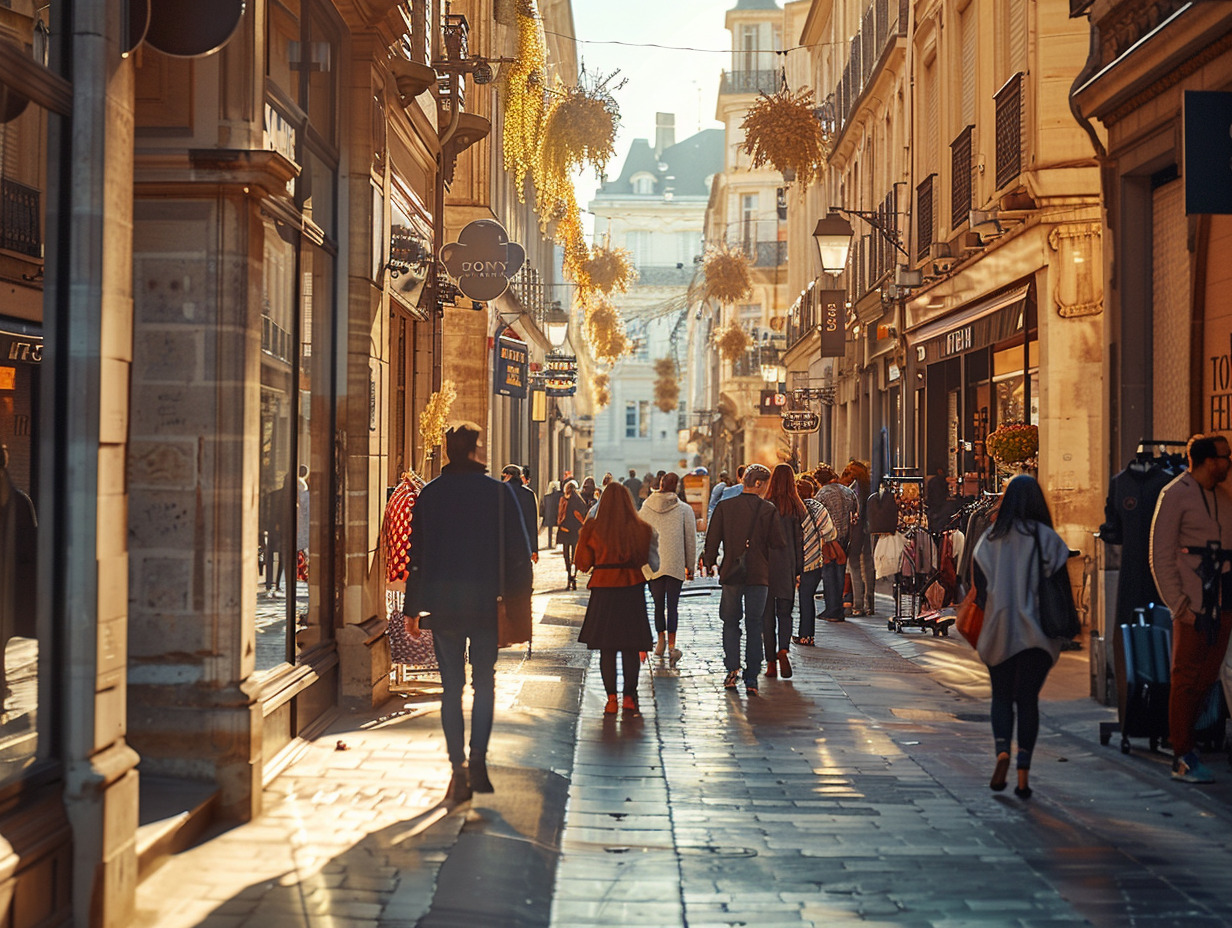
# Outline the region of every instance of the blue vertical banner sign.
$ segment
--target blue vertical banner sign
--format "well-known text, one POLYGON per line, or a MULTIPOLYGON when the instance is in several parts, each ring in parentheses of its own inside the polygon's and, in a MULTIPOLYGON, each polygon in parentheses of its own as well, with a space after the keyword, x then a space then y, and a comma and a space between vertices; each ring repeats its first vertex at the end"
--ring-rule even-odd
POLYGON ((821 290, 816 294, 819 301, 818 324, 820 339, 820 357, 842 357, 845 352, 845 315, 847 294, 845 290, 821 290))
POLYGON ((1183 104, 1185 209, 1186 215, 1205 214, 1232 214, 1232 92, 1185 91, 1183 104))
POLYGON ((528 365, 528 347, 526 343, 501 334, 496 340, 494 348, 494 394, 524 399, 527 395, 528 365))

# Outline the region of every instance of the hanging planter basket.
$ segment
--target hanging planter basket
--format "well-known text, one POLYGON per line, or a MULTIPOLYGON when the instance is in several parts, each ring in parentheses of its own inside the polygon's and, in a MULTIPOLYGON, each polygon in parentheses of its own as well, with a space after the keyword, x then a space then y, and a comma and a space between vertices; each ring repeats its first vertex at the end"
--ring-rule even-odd
POLYGON ((709 252, 704 260, 705 296, 726 304, 733 304, 748 298, 752 292, 749 258, 742 252, 733 250, 725 245, 709 252))
POLYGON ((607 373, 599 373, 594 376, 592 380, 592 398, 597 411, 606 408, 611 403, 610 380, 610 375, 607 373))
POLYGON ((669 413, 678 407, 680 388, 678 380, 675 361, 670 358, 662 358, 655 362, 656 379, 654 387, 655 401, 657 407, 664 413, 669 413))
POLYGON ((628 250, 598 245, 591 250, 588 258, 582 264, 576 285, 584 291, 608 294, 615 292, 625 292, 637 276, 628 250))
POLYGON ((832 143, 831 133, 817 118, 815 96, 810 88, 794 93, 784 87, 773 94, 762 94, 747 112, 741 127, 746 133, 741 150, 750 155, 752 168, 760 168, 767 164, 786 175, 794 174, 804 189, 818 178, 830 155, 832 143))
POLYGON ((620 313, 612 303, 604 297, 596 297, 586 307, 585 335, 593 357, 597 360, 612 365, 632 352, 632 344, 625 329, 624 321, 620 313))
POLYGON ((723 360, 734 361, 743 355, 752 345, 752 339, 746 331, 734 320, 715 328, 712 338, 714 344, 723 360))
POLYGON ((986 437, 985 446, 988 452, 1003 474, 1023 473, 1036 466, 1038 458, 1039 442, 1037 426, 1020 423, 1009 423, 999 427, 986 437))

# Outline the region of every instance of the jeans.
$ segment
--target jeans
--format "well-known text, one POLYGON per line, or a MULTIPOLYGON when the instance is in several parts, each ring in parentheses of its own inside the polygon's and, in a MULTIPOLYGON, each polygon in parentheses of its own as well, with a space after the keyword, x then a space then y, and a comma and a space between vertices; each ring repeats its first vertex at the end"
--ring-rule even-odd
POLYGON ((857 610, 862 609, 869 614, 875 613, 875 575, 871 551, 867 544, 860 551, 849 556, 847 570, 852 579, 853 608, 857 610))
POLYGON ((824 563, 821 569, 821 576, 824 593, 825 606, 821 617, 828 619, 840 619, 844 618, 843 599, 843 583, 845 572, 845 566, 832 561, 824 563))
POLYGON ((794 603, 794 597, 768 597, 764 608, 762 628, 766 659, 768 664, 776 660, 778 650, 789 649, 792 626, 792 614, 794 603))
MULTIPOLYGON (((450 629, 433 629, 434 647, 439 664, 442 686, 441 721, 449 759, 455 770, 465 763, 462 697, 466 674, 465 670, 467 635, 450 629)), ((470 635, 470 656, 473 696, 470 745, 470 758, 480 760, 485 759, 494 717, 494 688, 497 651, 497 629, 494 621, 490 630, 470 635)))
POLYGON ((719 610, 723 628, 722 635, 725 670, 736 671, 741 669, 740 646, 742 627, 745 636, 744 655, 744 681, 747 687, 756 688, 760 672, 763 645, 761 631, 763 614, 769 587, 765 585, 752 585, 744 586, 724 584, 722 588, 719 610))
POLYGON ((822 579, 822 568, 818 568, 804 571, 801 575, 798 591, 799 605, 799 637, 815 637, 816 603, 815 594, 822 579))
POLYGON ((572 580, 576 575, 573 565, 573 556, 576 544, 576 536, 572 535, 561 538, 558 534, 558 539, 561 541, 565 566, 568 577, 572 580))
POLYGON ((1221 617, 1216 643, 1211 644, 1190 624, 1179 622, 1173 624, 1173 641, 1169 698, 1169 732, 1174 755, 1180 757, 1194 749, 1194 725, 1200 708, 1210 689, 1219 678, 1232 629, 1232 615, 1226 612, 1221 617))
POLYGON ((674 635, 678 628, 678 607, 683 580, 669 576, 663 576, 649 580, 648 584, 654 605, 654 625, 657 633, 667 632, 674 635))
POLYGON ((1053 662, 1051 654, 1038 647, 1019 652, 1000 664, 989 667, 992 690, 991 720, 996 753, 1009 753, 1014 729, 1015 709, 1017 705, 1018 756, 1017 769, 1030 769, 1032 752, 1038 735, 1039 725, 1038 697, 1053 662))
POLYGON ((614 649, 599 649, 601 677, 608 695, 617 695, 617 653, 621 654, 621 667, 623 674, 623 694, 636 698, 636 693, 640 669, 640 654, 636 651, 618 651, 614 649))

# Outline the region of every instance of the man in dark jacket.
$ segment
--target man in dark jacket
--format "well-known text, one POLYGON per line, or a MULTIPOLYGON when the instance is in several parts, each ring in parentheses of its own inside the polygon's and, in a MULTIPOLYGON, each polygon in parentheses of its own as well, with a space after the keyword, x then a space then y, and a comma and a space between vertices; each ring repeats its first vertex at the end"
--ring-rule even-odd
POLYGON ((630 468, 628 477, 623 481, 623 485, 628 489, 636 507, 640 509, 643 500, 640 496, 643 484, 638 477, 635 469, 630 468))
POLYGON ((538 500, 532 489, 526 484, 522 467, 516 464, 507 464, 502 470, 501 480, 513 487, 521 509, 521 514, 531 549, 531 562, 538 563, 538 500))
POLYGON ((743 492, 739 495, 721 500, 715 507, 707 532, 701 566, 706 570, 716 564, 720 543, 725 555, 718 571, 721 588, 720 613, 726 674, 724 687, 734 690, 741 676, 740 647, 742 624, 745 638, 743 679, 749 696, 756 696, 762 656, 762 619, 769 586, 769 549, 786 545, 772 505, 760 497, 770 479, 770 471, 761 464, 746 467, 742 482, 743 492), (737 564, 743 556, 745 567, 742 577, 737 564))
POLYGON ((517 610, 516 603, 529 603, 532 588, 530 547, 515 492, 486 475, 480 445, 481 428, 473 423, 459 423, 445 434, 445 450, 450 463, 420 492, 413 511, 411 565, 405 610, 408 615, 426 613, 419 625, 432 630, 442 681, 441 721, 453 774, 446 798, 460 803, 470 798, 472 791, 491 792, 493 788, 487 773, 486 753, 494 716, 494 670, 498 647, 498 597, 502 595, 511 614, 517 610), (473 698, 469 767, 465 755, 462 699, 468 638, 472 677, 473 698))

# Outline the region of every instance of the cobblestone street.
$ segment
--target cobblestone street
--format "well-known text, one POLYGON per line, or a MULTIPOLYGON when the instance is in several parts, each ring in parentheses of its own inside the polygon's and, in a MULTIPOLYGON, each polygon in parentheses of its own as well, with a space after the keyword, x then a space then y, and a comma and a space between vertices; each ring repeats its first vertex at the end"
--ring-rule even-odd
POLYGON ((675 670, 651 660, 642 670, 640 720, 605 716, 597 663, 575 641, 587 593, 565 593, 558 555, 546 554, 538 570, 534 655, 505 652, 498 667, 498 712, 490 765, 497 792, 454 810, 440 802, 449 774, 432 697, 401 698, 366 717, 342 717, 271 785, 259 820, 223 831, 170 860, 142 884, 139 901, 142 925, 270 928, 549 925, 724 926, 881 925, 910 926, 1166 925, 1209 926, 1232 924, 1232 906, 1225 891, 1232 820, 1232 773, 1215 757, 1220 782, 1205 788, 1171 783, 1164 756, 1099 746, 1097 725, 1115 714, 1089 699, 1086 652, 1066 652, 1047 684, 1030 801, 987 790, 993 755, 987 717, 986 674, 962 639, 887 632, 884 616, 821 626, 816 649, 792 649, 793 678, 762 681, 759 698, 724 689, 714 581, 693 581, 681 603, 681 661, 675 670))

